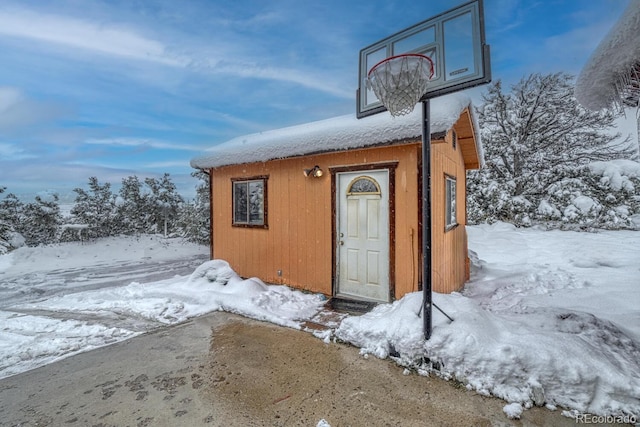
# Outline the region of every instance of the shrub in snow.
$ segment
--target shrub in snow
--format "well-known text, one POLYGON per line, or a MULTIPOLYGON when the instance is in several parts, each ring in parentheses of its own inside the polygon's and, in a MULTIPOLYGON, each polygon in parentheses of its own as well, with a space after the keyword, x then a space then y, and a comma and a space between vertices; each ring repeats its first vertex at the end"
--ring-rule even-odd
POLYGON ((546 221, 554 221, 560 226, 630 228, 633 224, 629 217, 637 213, 637 162, 617 158, 637 158, 637 148, 631 144, 629 137, 621 139, 619 134, 611 136, 615 118, 612 112, 591 112, 581 107, 573 96, 572 77, 564 74, 539 75, 534 73, 511 88, 511 93, 504 93, 500 81, 491 85, 483 97, 484 103, 478 110, 485 156, 485 168, 478 171, 470 171, 468 177, 468 211, 470 223, 505 221, 521 226, 528 226, 546 221))
POLYGON ((597 162, 588 164, 575 169, 569 174, 567 178, 549 187, 547 191, 548 200, 564 212, 561 219, 565 225, 577 225, 583 228, 632 229, 637 228, 632 218, 636 214, 640 213, 640 200, 637 195, 640 188, 640 163, 627 160, 615 160, 607 162, 597 162))
POLYGON ((550 203, 548 199, 542 199, 539 204, 536 210, 536 213, 539 218, 546 221, 553 220, 559 220, 562 216, 561 212, 554 206, 550 203))
POLYGON ((9 243, 11 249, 17 249, 22 247, 26 245, 26 239, 21 234, 14 232, 15 233, 11 233, 9 243))
POLYGON ((564 210, 564 219, 565 219, 571 222, 584 222, 585 219, 591 219, 595 220, 602 209, 602 206, 591 198, 587 196, 580 195, 574 198, 570 204, 564 210))

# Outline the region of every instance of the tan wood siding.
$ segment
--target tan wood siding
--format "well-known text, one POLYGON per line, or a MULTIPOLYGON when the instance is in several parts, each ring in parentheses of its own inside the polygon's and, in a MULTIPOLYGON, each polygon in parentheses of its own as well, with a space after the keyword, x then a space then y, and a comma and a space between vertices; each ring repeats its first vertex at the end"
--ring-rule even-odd
POLYGON ((332 216, 331 179, 328 168, 390 162, 397 162, 395 173, 395 229, 396 235, 394 264, 396 297, 415 290, 418 265, 415 258, 418 250, 417 243, 417 158, 418 144, 412 144, 356 150, 251 164, 222 167, 212 171, 214 177, 212 186, 214 227, 213 237, 213 257, 227 260, 238 273, 245 277, 256 276, 269 283, 279 283, 329 295, 332 291, 332 216), (232 227, 232 207, 231 178, 268 175, 268 229, 232 227), (317 164, 323 169, 324 175, 320 178, 308 178, 303 175, 303 169, 312 167, 317 164))
MULTIPOLYGON (((328 295, 332 294, 334 266, 332 262, 334 234, 331 168, 367 166, 378 163, 394 163, 394 212, 390 215, 395 238, 391 243, 393 262, 390 269, 394 274, 392 280, 396 298, 418 290, 420 263, 420 200, 418 196, 420 183, 420 141, 410 143, 284 159, 260 163, 227 166, 212 170, 212 257, 227 260, 238 274, 244 277, 258 277, 266 282, 282 284, 328 295), (254 176, 268 176, 268 229, 232 227, 232 178, 244 178, 254 176), (308 178, 303 175, 303 169, 311 168, 318 164, 325 174, 320 178, 308 178)), ((433 247, 432 254, 433 290, 437 292, 452 292, 460 289, 468 278, 468 264, 466 234, 466 188, 465 169, 477 167, 478 161, 470 115, 465 111, 454 127, 458 136, 457 148, 453 148, 451 134, 431 146, 432 200, 432 225, 433 247), (445 231, 445 174, 456 178, 457 219, 458 227, 445 231)))
POLYGON ((432 187, 432 237, 433 241, 432 260, 432 289, 437 292, 449 293, 461 289, 468 277, 468 258, 466 238, 466 172, 460 144, 454 149, 449 136, 446 144, 432 144, 431 159, 432 187), (458 225, 448 230, 446 228, 445 215, 446 207, 446 176, 454 177, 456 181, 456 216, 458 225))

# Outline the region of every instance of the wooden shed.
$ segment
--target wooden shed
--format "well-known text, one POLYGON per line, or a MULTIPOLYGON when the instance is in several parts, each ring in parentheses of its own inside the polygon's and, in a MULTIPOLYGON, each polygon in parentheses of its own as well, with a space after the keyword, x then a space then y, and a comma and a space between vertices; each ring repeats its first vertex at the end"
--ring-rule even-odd
MULTIPOLYGON (((344 298, 387 303, 421 288, 421 179, 421 113, 415 112, 395 119, 386 113, 359 119, 352 115, 239 137, 214 147, 190 162, 193 167, 209 171, 211 182, 211 257, 225 260, 243 277, 260 277, 263 281, 344 298)), ((466 170, 478 168, 483 160, 478 131, 470 99, 460 93, 432 100, 431 114, 432 232, 432 265, 433 291, 445 293, 459 290, 469 276, 466 230, 466 170)))

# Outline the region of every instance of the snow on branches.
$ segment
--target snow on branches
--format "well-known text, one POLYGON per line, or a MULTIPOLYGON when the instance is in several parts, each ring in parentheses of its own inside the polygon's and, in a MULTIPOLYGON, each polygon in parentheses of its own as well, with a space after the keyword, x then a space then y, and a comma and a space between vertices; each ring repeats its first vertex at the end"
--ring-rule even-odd
POLYGON ((558 73, 548 75, 532 74, 513 86, 510 92, 504 92, 500 81, 491 85, 483 96, 484 103, 478 110, 484 148, 486 168, 469 174, 469 222, 486 222, 505 221, 524 226, 547 222, 565 227, 596 228, 634 228, 636 218, 640 217, 640 201, 638 196, 640 189, 640 164, 635 161, 622 159, 637 158, 638 154, 629 139, 613 133, 615 114, 610 111, 592 112, 580 106, 573 95, 573 77, 558 73))

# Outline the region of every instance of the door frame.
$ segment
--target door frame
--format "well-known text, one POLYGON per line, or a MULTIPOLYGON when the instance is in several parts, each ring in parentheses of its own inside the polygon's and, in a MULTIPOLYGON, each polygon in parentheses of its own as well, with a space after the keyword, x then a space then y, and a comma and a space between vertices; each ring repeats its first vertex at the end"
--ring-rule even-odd
POLYGON ((345 172, 364 172, 374 170, 386 170, 388 173, 388 190, 389 226, 389 302, 395 301, 395 197, 395 172, 399 162, 391 162, 371 163, 329 167, 331 178, 331 194, 332 224, 331 228, 332 262, 332 296, 335 296, 338 288, 337 277, 338 268, 337 245, 338 228, 336 207, 337 205, 337 174, 345 172))

